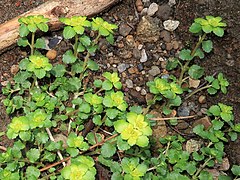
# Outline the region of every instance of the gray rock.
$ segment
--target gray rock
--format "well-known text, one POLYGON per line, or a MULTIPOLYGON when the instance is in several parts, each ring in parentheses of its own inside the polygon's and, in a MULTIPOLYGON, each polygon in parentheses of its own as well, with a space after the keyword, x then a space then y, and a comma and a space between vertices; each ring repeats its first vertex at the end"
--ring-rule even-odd
POLYGON ((181 116, 179 117, 184 116, 189 116, 190 114, 190 108, 187 106, 183 106, 183 105, 179 107, 177 111, 178 112, 178 116, 181 116))
POLYGON ((147 94, 146 90, 145 89, 141 89, 141 95, 143 95, 143 96, 147 94))
POLYGON ((153 76, 157 76, 156 75, 160 74, 160 70, 158 66, 152 66, 148 73, 153 76))
POLYGON ((170 15, 171 15, 172 9, 168 4, 164 4, 166 5, 162 5, 158 7, 158 11, 156 12, 156 16, 162 20, 166 20, 169 19, 170 15))
POLYGON ((126 82, 125 82, 127 86, 127 88, 133 88, 133 81, 130 79, 126 79, 126 82))
POLYGON ((148 59, 145 49, 142 49, 141 54, 140 62, 142 62, 142 63, 147 61, 148 59))
POLYGON ((127 65, 124 63, 120 64, 117 66, 117 68, 119 72, 120 73, 124 72, 127 68, 127 65))
POLYGON ((158 6, 159 8, 158 4, 155 3, 151 3, 147 11, 148 16, 153 16, 158 10, 158 6))
POLYGON ((119 27, 119 34, 123 36, 127 36, 130 32, 132 29, 130 26, 125 23, 121 23, 119 27))
POLYGON ((160 36, 164 41, 168 43, 171 42, 171 33, 169 31, 163 30, 162 32, 161 30, 160 36))
POLYGON ((139 71, 142 71, 144 68, 142 64, 138 64, 137 67, 139 71))
POLYGON ((134 48, 133 51, 133 57, 139 60, 141 57, 141 51, 136 48, 134 48))

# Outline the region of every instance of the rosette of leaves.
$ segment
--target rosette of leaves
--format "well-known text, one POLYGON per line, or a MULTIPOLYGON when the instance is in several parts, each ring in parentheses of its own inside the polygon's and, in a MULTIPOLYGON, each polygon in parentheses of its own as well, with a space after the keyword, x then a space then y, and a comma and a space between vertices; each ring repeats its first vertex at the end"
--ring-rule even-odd
POLYGON ((213 32, 216 35, 220 37, 222 37, 224 34, 224 30, 223 28, 227 26, 226 23, 222 22, 222 18, 221 17, 207 16, 205 17, 207 18, 196 18, 190 28, 189 27, 190 32, 195 33, 201 33, 202 30, 205 33, 209 33, 213 32))
POLYGON ((152 130, 149 125, 147 121, 145 120, 145 116, 141 114, 133 113, 135 112, 130 112, 128 113, 127 114, 127 120, 119 120, 115 122, 114 121, 114 126, 115 130, 119 133, 121 133, 121 137, 123 140, 127 140, 128 144, 131 146, 135 145, 135 144, 141 147, 145 147, 148 145, 149 141, 148 136, 152 135, 152 130))
POLYGON ((63 178, 71 180, 95 180, 96 170, 94 166, 94 162, 92 158, 88 156, 79 156, 76 158, 72 158, 71 161, 71 165, 69 165, 65 167, 61 170, 61 174, 63 177, 63 178))
POLYGON ((11 122, 8 126, 7 135, 9 139, 13 139, 15 138, 22 132, 28 131, 30 129, 30 125, 29 118, 25 116, 21 116, 17 117, 14 117, 11 122))
POLYGON ((115 92, 113 91, 109 91, 111 92, 106 92, 106 93, 103 99, 103 105, 110 108, 115 107, 120 110, 122 111, 126 111, 126 109, 128 106, 128 105, 124 99, 124 95, 123 92, 119 91, 115 92))
POLYGON ((18 45, 23 47, 30 46, 31 50, 31 55, 33 55, 34 47, 39 48, 45 48, 45 43, 44 39, 40 38, 37 39, 35 44, 35 34, 38 29, 44 32, 47 32, 49 29, 47 22, 50 20, 42 15, 31 15, 33 16, 22 17, 18 20, 20 24, 19 33, 21 38, 18 41, 18 45), (32 35, 31 43, 29 43, 26 37, 31 31, 32 35))
POLYGON ((111 24, 105 21, 102 18, 98 17, 97 17, 92 19, 92 29, 94 30, 98 30, 99 34, 106 37, 107 41, 111 44, 113 44, 114 40, 113 37, 112 33, 113 35, 113 30, 117 29, 117 26, 115 24, 111 24))
POLYGON ((26 58, 20 62, 21 66, 25 65, 24 71, 25 67, 27 71, 32 72, 34 73, 37 78, 42 79, 44 76, 45 78, 46 73, 52 69, 52 64, 49 63, 49 59, 46 57, 42 55, 32 55, 28 57, 30 58, 26 58))
POLYGON ((160 94, 169 99, 173 99, 176 98, 177 94, 182 94, 183 92, 182 88, 176 83, 174 82, 169 83, 167 80, 168 79, 163 79, 158 77, 153 80, 155 81, 151 81, 147 83, 147 85, 149 88, 151 93, 158 95, 160 94))
POLYGON ((217 78, 212 77, 214 76, 208 76, 204 79, 207 80, 210 85, 211 86, 207 89, 208 93, 212 95, 217 93, 220 89, 222 93, 226 94, 227 92, 227 87, 229 86, 229 82, 228 81, 223 75, 223 73, 219 73, 217 77, 217 78))
POLYGON ((107 78, 106 79, 104 82, 103 80, 102 87, 104 90, 111 90, 114 86, 116 89, 120 89, 122 88, 122 84, 121 84, 119 76, 118 78, 118 73, 116 72, 111 73, 109 72, 104 72, 103 75, 103 77, 107 78))
POLYGON ((126 158, 126 157, 122 159, 121 164, 122 168, 124 172, 124 180, 139 180, 146 174, 148 167, 144 163, 140 163, 140 162, 139 158, 126 158))

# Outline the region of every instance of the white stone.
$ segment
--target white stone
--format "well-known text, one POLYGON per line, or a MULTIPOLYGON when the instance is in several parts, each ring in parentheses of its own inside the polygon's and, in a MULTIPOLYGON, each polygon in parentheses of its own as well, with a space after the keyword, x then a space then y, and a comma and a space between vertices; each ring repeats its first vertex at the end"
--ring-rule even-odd
POLYGON ((139 91, 137 92, 141 91, 141 87, 137 86, 136 89, 136 91, 139 91))
POLYGON ((176 1, 174 0, 169 0, 168 5, 171 7, 175 5, 176 3, 176 1))
POLYGON ((173 31, 176 30, 180 23, 180 22, 176 20, 177 21, 173 20, 167 20, 163 22, 164 29, 169 31, 173 31))
POLYGON ((141 53, 141 57, 140 62, 142 62, 142 63, 147 61, 148 60, 147 55, 145 49, 142 49, 141 53))
POLYGON ((158 6, 159 8, 158 4, 155 3, 151 3, 147 11, 148 16, 153 16, 158 10, 158 6))

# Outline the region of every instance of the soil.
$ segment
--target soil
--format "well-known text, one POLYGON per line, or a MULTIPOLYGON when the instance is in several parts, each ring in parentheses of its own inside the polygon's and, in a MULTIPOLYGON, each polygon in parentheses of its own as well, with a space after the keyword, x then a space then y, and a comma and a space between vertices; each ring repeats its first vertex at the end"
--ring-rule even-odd
MULTIPOLYGON (((240 5, 240 1, 232 0, 225 1, 223 0, 177 0, 168 18, 180 21, 178 29, 171 33, 171 42, 178 42, 179 48, 168 50, 164 50, 169 43, 162 39, 158 39, 155 43, 150 38, 143 42, 143 38, 139 38, 137 31, 141 17, 141 15, 137 13, 134 0, 125 0, 110 9, 106 12, 100 15, 109 21, 117 24, 120 26, 126 26, 130 31, 123 35, 120 31, 116 33, 116 44, 112 47, 108 46, 104 41, 100 42, 100 52, 95 56, 103 71, 118 71, 119 65, 122 64, 128 65, 126 70, 120 73, 127 101, 132 104, 141 105, 146 105, 146 99, 149 94, 146 86, 146 82, 154 78, 149 73, 153 66, 159 66, 161 71, 161 75, 167 74, 162 61, 159 57, 167 58, 175 56, 181 47, 188 46, 191 48, 197 39, 188 32, 188 28, 196 17, 203 17, 207 15, 221 16, 228 25, 224 37, 222 38, 211 37, 214 44, 214 51, 208 55, 204 60, 197 60, 196 62, 205 68, 205 74, 210 75, 221 72, 226 76, 230 84, 227 95, 219 93, 215 96, 209 96, 203 92, 192 97, 186 103, 194 103, 196 111, 200 111, 200 109, 221 102, 233 106, 234 110, 235 121, 240 123, 240 92, 239 94, 240 86, 239 80, 240 76, 240 52, 239 54, 240 40, 239 26, 240 13, 239 9, 240 5), (147 62, 139 63, 139 53, 136 47, 140 44, 144 44, 144 48, 146 49, 148 58, 147 62), (198 98, 201 94, 207 96, 207 102, 203 105, 198 103, 198 98), (126 83, 130 80, 134 83, 132 88, 126 83)), ((42 0, 38 1, 28 0, 23 1, 19 0, 0 0, 0 24, 46 1, 42 0)), ((11 67, 17 64, 29 51, 16 47, 5 52, 0 55, 0 78, 1 82, 0 86, 5 84, 6 81, 10 81, 13 76, 11 73, 11 67)), ((240 137, 236 142, 230 143, 227 149, 228 156, 232 164, 240 164, 240 150, 239 152, 240 137)), ((4 97, 0 93, 0 132, 5 131, 6 127, 10 120, 1 101, 4 97)), ((66 49, 67 43, 63 41, 55 48, 58 53, 58 61, 61 57, 61 55, 66 49)), ((144 3, 147 8, 151 2, 155 2, 159 5, 165 4, 169 1, 163 0, 153 0, 149 3, 144 3)), ((8 141, 4 136, 0 144, 6 147, 10 145, 12 141, 8 141)), ((183 131, 177 127, 179 132, 188 132, 187 128, 183 131)), ((159 21, 159 25, 162 21, 154 17, 155 21, 159 21)), ((60 34, 58 32, 52 34, 60 34)), ((162 27, 159 28, 162 32, 162 27)))

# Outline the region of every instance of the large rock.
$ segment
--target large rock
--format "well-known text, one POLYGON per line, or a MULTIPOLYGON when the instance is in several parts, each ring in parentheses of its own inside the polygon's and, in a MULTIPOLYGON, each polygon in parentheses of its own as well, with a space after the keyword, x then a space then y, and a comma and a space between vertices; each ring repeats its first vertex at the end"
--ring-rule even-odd
POLYGON ((159 40, 160 34, 159 20, 158 19, 147 16, 143 16, 137 27, 137 39, 141 41, 142 42, 155 42, 159 40))

